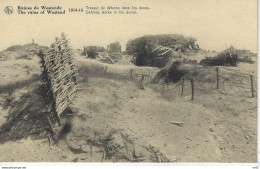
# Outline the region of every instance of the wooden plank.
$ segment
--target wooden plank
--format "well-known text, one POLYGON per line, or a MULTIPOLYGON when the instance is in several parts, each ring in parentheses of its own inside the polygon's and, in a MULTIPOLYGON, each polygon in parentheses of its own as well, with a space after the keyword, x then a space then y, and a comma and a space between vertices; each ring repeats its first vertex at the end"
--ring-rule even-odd
POLYGON ((63 99, 65 100, 61 100, 60 102, 56 102, 56 108, 62 107, 62 106, 67 104, 67 99, 63 99))
POLYGON ((51 76, 54 80, 55 78, 55 82, 56 81, 63 79, 66 75, 70 75, 72 73, 71 70, 66 71, 68 70, 64 70, 62 71, 58 72, 60 71, 55 72, 55 74, 51 74, 51 76))
POLYGON ((74 81, 73 83, 71 78, 69 78, 69 81, 65 81, 68 79, 59 79, 60 81, 60 83, 56 84, 58 83, 53 82, 52 85, 53 83, 53 88, 55 92, 60 89, 61 85, 65 85, 66 86, 71 85, 69 86, 74 85, 74 81))
POLYGON ((253 77, 254 76, 250 75, 251 86, 251 90, 252 98, 254 98, 254 94, 253 81, 253 77))
POLYGON ((58 101, 62 100, 68 96, 70 92, 69 92, 68 88, 69 89, 68 87, 65 91, 63 91, 59 94, 57 96, 56 100, 58 101))
POLYGON ((67 107, 67 105, 63 105, 65 106, 60 107, 56 110, 58 114, 59 117, 60 115, 67 107))
POLYGON ((54 134, 54 130, 50 119, 48 115, 47 117, 48 123, 52 134, 53 132, 54 134))
POLYGON ((168 49, 168 50, 161 54, 159 55, 162 56, 169 52, 170 51, 172 50, 170 49, 168 49))
MULTIPOLYGON (((60 75, 61 80, 62 79, 67 75, 68 75, 72 73, 70 69, 69 71, 68 71, 62 75, 60 75)), ((59 78, 59 77, 58 76, 58 78, 59 78)))
POLYGON ((159 46, 157 47, 150 52, 152 53, 161 47, 162 46, 159 46))
POLYGON ((48 55, 52 54, 56 52, 54 49, 50 49, 50 50, 46 52, 46 55, 48 55))
MULTIPOLYGON (((60 85, 55 88, 54 89, 55 94, 56 92, 57 91, 62 88, 62 90, 64 90, 64 86, 70 86, 74 85, 73 84, 69 82, 70 83, 66 83, 66 81, 64 81, 61 83, 65 85, 63 86, 61 85, 60 85)), ((65 89, 66 89, 66 88, 65 87, 65 89)))
POLYGON ((66 91, 62 91, 62 92, 58 94, 56 100, 59 101, 63 98, 66 97, 67 97, 67 89, 66 91))
POLYGON ((115 63, 113 59, 108 55, 110 54, 107 54, 107 57, 111 60, 113 64, 115 63))
POLYGON ((62 102, 67 99, 67 95, 63 95, 61 96, 57 96, 56 101, 56 102, 60 104, 62 102))
POLYGON ((185 124, 187 123, 184 122, 172 121, 171 121, 168 123, 180 125, 185 124))
POLYGON ((56 45, 59 46, 67 43, 66 40, 59 40, 57 43, 56 41, 56 45))
POLYGON ((69 99, 71 96, 72 98, 72 96, 76 91, 79 86, 78 83, 77 86, 76 84, 68 94, 69 99))
POLYGON ((67 104, 67 97, 64 97, 63 100, 56 101, 56 107, 59 107, 65 104, 67 104))
POLYGON ((59 84, 55 83, 51 83, 52 86, 51 86, 54 91, 55 89, 55 93, 58 89, 59 91, 60 86, 63 84, 62 80, 59 84))

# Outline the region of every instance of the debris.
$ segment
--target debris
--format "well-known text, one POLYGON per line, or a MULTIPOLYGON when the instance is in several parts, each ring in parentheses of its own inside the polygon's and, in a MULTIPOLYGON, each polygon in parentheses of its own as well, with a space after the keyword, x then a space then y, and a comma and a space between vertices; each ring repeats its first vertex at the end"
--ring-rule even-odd
POLYGON ((145 90, 144 86, 141 80, 139 81, 137 81, 137 85, 139 89, 145 90))
POLYGON ((50 150, 51 139, 50 138, 50 134, 48 137, 49 147, 50 150))
POLYGON ((75 163, 78 162, 78 157, 76 157, 76 158, 71 161, 75 163))
POLYGON ((256 106, 254 107, 253 107, 247 110, 257 109, 256 108, 258 107, 256 106))
POLYGON ((76 114, 66 114, 66 116, 74 116, 76 114))
POLYGON ((190 138, 186 137, 185 137, 187 140, 192 141, 190 138))
POLYGON ((81 148, 82 147, 78 148, 73 148, 73 147, 68 145, 68 147, 70 150, 71 151, 75 154, 88 153, 81 148))
POLYGON ((183 122, 179 122, 175 121, 171 121, 168 123, 174 124, 178 126, 182 126, 182 125, 187 123, 183 122))
POLYGON ((155 147, 150 145, 148 146, 144 146, 144 148, 148 150, 148 151, 153 153, 155 158, 155 162, 169 162, 176 161, 176 159, 172 160, 170 160, 155 147))
POLYGON ((106 54, 106 57, 109 58, 109 59, 114 65, 115 61, 108 55, 110 54, 106 54))

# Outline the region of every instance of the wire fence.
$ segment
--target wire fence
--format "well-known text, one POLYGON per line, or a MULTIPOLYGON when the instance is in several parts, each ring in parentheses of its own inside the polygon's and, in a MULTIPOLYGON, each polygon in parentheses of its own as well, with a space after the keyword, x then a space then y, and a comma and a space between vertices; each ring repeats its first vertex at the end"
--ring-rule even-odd
POLYGON ((153 78, 155 74, 156 73, 151 70, 152 69, 147 69, 143 68, 144 69, 130 69, 130 71, 128 71, 125 75, 125 76, 134 80, 148 81, 152 81, 153 78))
POLYGON ((197 97, 201 97, 206 94, 208 95, 215 96, 216 92, 225 95, 231 95, 239 97, 250 97, 257 98, 257 77, 249 74, 245 74, 233 71, 228 69, 222 68, 208 68, 207 69, 203 68, 197 69, 192 73, 184 74, 177 83, 172 83, 168 84, 165 83, 161 85, 167 85, 167 92, 177 95, 184 96, 190 96, 192 100, 197 97))
MULTIPOLYGON (((219 67, 197 67, 192 70, 183 70, 185 73, 177 82, 173 83, 168 83, 169 79, 160 84, 163 88, 167 89, 167 93, 176 96, 182 96, 186 97, 189 96, 192 100, 207 95, 213 96, 217 93, 225 95, 233 95, 239 97, 250 97, 257 98, 257 77, 249 74, 244 74, 236 70, 232 70, 231 68, 219 67)), ((118 71, 117 69, 115 73, 115 71, 106 67, 101 67, 99 71, 95 71, 97 72, 101 71, 106 77, 110 74, 114 76, 116 75, 116 79, 126 79, 143 83, 150 83, 158 73, 158 69, 155 69, 148 67, 129 68, 118 71)))

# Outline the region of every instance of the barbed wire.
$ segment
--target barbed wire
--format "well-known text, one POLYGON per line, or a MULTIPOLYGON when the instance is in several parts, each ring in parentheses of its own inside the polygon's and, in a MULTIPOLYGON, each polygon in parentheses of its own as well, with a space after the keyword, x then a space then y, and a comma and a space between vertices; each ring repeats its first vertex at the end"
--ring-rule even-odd
MULTIPOLYGON (((181 77, 178 82, 171 83, 167 84, 167 79, 158 85, 162 85, 163 90, 167 91, 170 94, 186 96, 192 95, 192 87, 190 81, 192 79, 194 83, 194 88, 193 93, 195 97, 202 97, 206 95, 209 95, 213 97, 217 93, 227 95, 231 95, 246 97, 253 97, 257 98, 257 77, 250 74, 242 73, 236 70, 230 68, 218 67, 207 67, 205 70, 205 67, 198 67, 193 70, 181 70, 186 73, 184 73, 184 81, 181 77)), ((132 68, 126 69, 116 73, 117 75, 127 79, 130 79, 134 81, 151 82, 154 78, 158 72, 158 70, 144 68, 132 68)), ((103 73, 110 73, 107 68, 101 67, 99 71, 103 73)))
MULTIPOLYGON (((217 93, 223 94, 226 95, 233 95, 245 97, 253 97, 257 98, 257 77, 254 76, 249 74, 244 74, 237 71, 235 73, 233 72, 228 72, 230 73, 223 75, 219 75, 219 73, 217 78, 216 68, 212 69, 205 70, 204 71, 202 67, 201 69, 196 69, 195 73, 191 74, 185 75, 184 81, 185 81, 183 88, 182 96, 191 95, 192 93, 191 85, 189 81, 193 78, 194 84, 194 89, 193 93, 195 97, 199 97, 205 95, 205 94, 213 96, 217 93), (218 84, 217 86, 217 82, 218 80, 218 84)), ((180 86, 176 85, 178 91, 180 86)), ((176 90, 171 89, 167 89, 172 90, 175 92, 176 90)), ((180 84, 180 82, 176 83, 180 84)), ((191 72, 190 69, 189 72, 191 72)))

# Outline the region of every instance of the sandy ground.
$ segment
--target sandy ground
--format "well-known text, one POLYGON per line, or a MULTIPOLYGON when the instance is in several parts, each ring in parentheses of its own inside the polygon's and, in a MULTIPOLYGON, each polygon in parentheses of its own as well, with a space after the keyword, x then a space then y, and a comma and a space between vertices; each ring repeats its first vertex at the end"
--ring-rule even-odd
MULTIPOLYGON (((36 84, 16 90, 11 93, 0 93, 1 105, 0 127, 10 119, 10 112, 20 113, 14 111, 24 104, 27 98, 32 98, 28 101, 35 104, 33 107, 29 106, 23 111, 21 115, 11 122, 8 127, 1 127, 0 134, 1 143, 0 148, 0 161, 12 162, 10 161, 21 162, 31 161, 38 162, 114 162, 130 162, 126 159, 104 158, 104 152, 98 144, 94 144, 98 138, 105 138, 112 132, 119 132, 130 139, 136 146, 135 152, 144 152, 140 145, 150 145, 154 146, 172 162, 237 162, 241 163, 246 162, 256 162, 257 158, 257 119, 256 98, 244 97, 237 97, 234 95, 215 94, 213 98, 211 95, 201 95, 192 101, 190 100, 190 96, 181 97, 177 97, 176 93, 169 95, 164 93, 170 93, 170 89, 163 89, 159 91, 154 90, 154 87, 145 83, 145 90, 140 88, 140 84, 132 80, 112 77, 98 76, 87 76, 81 80, 79 90, 73 104, 76 113, 73 117, 71 122, 72 126, 71 132, 68 134, 55 145, 52 140, 50 145, 47 137, 39 137, 40 132, 31 131, 34 125, 39 124, 43 117, 39 109, 43 102, 38 98, 37 93, 31 91, 35 89, 36 84), (25 127, 28 121, 22 121, 32 114, 36 115, 39 113, 38 119, 30 121, 31 128, 25 127), (182 125, 171 124, 170 121, 186 122, 182 125), (29 93, 29 97, 24 97, 29 93), (14 134, 9 133, 14 130, 14 134), (20 123, 24 125, 19 127, 20 123), (9 106, 6 105, 7 101, 9 106)), ((131 68, 138 69, 132 65, 113 65, 98 63, 103 67, 108 66, 108 72, 118 75, 128 73, 131 68)), ((96 61, 80 61, 80 63, 90 65, 97 65, 96 61)), ((21 74, 21 79, 26 76, 21 74)), ((41 125, 46 127, 46 123, 41 125)))
MULTIPOLYGON (((81 140, 75 141, 78 144, 82 144, 82 137, 94 137, 92 132, 107 134, 112 131, 116 130, 128 135, 133 139, 136 144, 148 144, 156 146, 164 155, 176 162, 256 162, 256 113, 255 109, 235 116, 226 111, 221 112, 210 107, 201 106, 199 103, 188 100, 181 100, 169 101, 160 94, 155 92, 151 89, 145 87, 145 90, 139 89, 135 83, 130 81, 116 81, 112 79, 96 78, 89 78, 88 82, 82 83, 74 104, 78 111, 72 123, 73 125, 72 134, 69 134, 66 139, 73 138, 75 133, 81 133, 81 140), (169 123, 171 121, 176 121, 185 122, 185 125, 180 126, 169 123)), ((1 161, 70 161, 75 160, 83 162, 101 162, 102 156, 97 146, 93 148, 91 157, 89 151, 89 146, 85 145, 86 153, 80 154, 74 154, 63 140, 57 145, 52 145, 49 149, 47 138, 38 140, 28 137, 29 138, 11 142, 7 142, 1 145, 1 161)), ((250 103, 250 99, 246 99, 251 107, 255 107, 255 103, 250 103)))
POLYGON ((16 60, 15 59, 8 61, 4 61, 0 62, 0 71, 1 69, 0 76, 0 81, 1 81, 0 85, 4 85, 8 84, 13 83, 19 80, 26 80, 32 77, 33 75, 38 74, 38 76, 41 72, 40 71, 40 59, 36 56, 31 60, 26 60, 22 59, 16 60))

